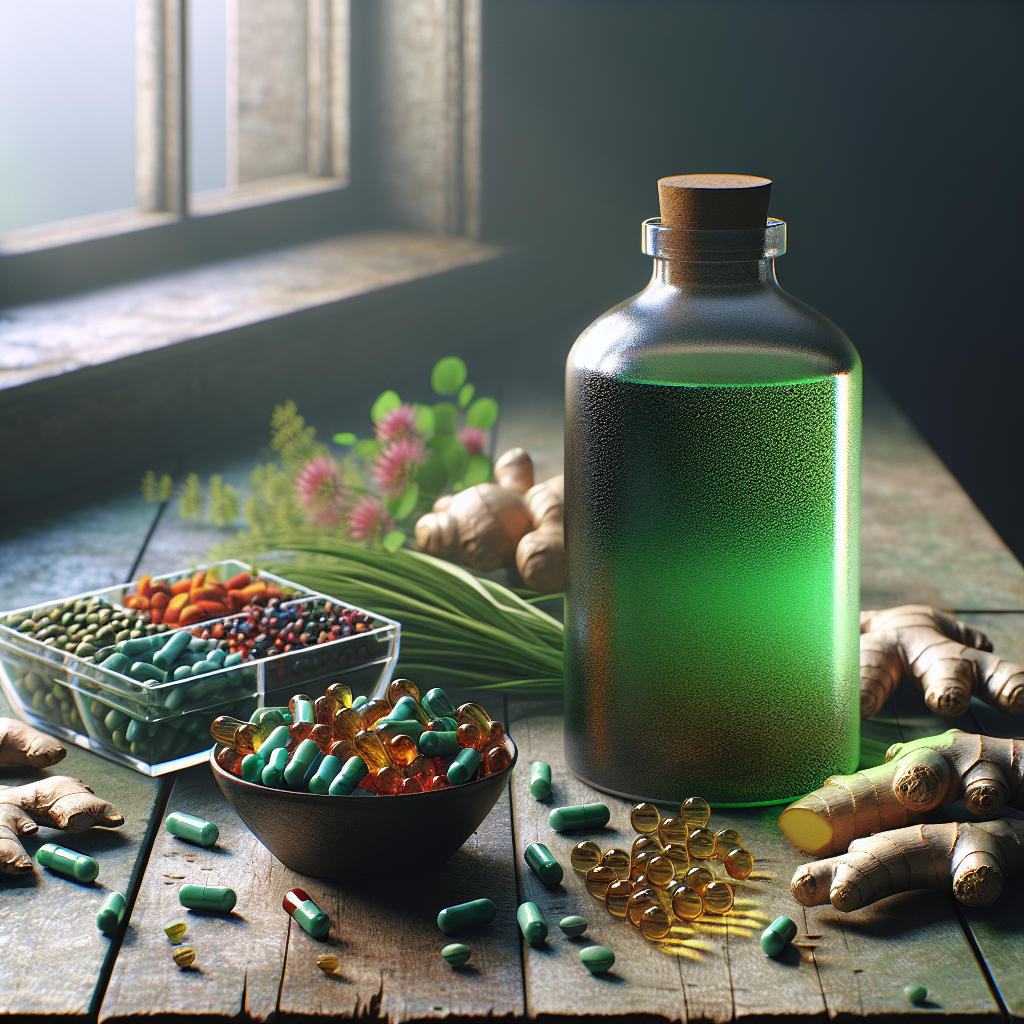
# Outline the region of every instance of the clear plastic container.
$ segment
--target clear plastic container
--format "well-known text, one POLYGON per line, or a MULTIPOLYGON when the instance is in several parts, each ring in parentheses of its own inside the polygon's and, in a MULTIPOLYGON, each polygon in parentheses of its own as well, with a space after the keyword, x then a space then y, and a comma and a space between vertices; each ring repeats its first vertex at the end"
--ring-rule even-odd
MULTIPOLYGON (((29 723, 152 777, 204 761, 212 744, 208 726, 220 714, 246 720, 257 707, 283 705, 298 690, 317 697, 332 681, 345 681, 355 693, 370 693, 388 685, 397 659, 400 640, 400 623, 328 595, 313 591, 261 570, 256 575, 295 594, 281 604, 312 604, 321 599, 370 616, 373 628, 325 643, 259 659, 182 680, 139 681, 75 655, 55 649, 0 622, 0 686, 17 713, 29 723)), ((136 586, 130 583, 3 613, 1 619, 96 596, 118 608, 136 586)), ((223 579, 250 568, 243 563, 231 560, 215 563, 223 579)), ((234 615, 183 628, 191 630, 242 620, 245 615, 234 615)), ((174 581, 194 570, 170 573, 153 579, 174 581)))

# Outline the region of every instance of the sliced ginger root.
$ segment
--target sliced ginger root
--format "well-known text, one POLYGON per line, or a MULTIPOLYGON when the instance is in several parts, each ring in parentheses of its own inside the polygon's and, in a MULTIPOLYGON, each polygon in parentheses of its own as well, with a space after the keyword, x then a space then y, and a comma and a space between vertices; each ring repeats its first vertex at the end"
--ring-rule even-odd
POLYGON ((993 706, 1013 714, 1024 713, 1024 667, 1001 659, 992 654, 992 646, 984 634, 926 605, 906 605, 879 611, 861 612, 860 666, 862 718, 877 714, 901 682, 922 692, 927 706, 934 713, 947 718, 964 714, 972 695, 993 706))
POLYGON ((1024 821, 1006 818, 988 822, 927 824, 887 831, 854 841, 846 854, 800 866, 795 873, 790 888, 795 901, 807 907, 829 904, 847 913, 891 895, 915 889, 943 889, 952 882, 954 896, 963 904, 975 907, 987 906, 997 899, 1007 878, 1024 870, 1024 821))
POLYGON ((0 787, 0 873, 17 874, 32 871, 32 862, 21 843, 21 837, 35 834, 41 825, 69 832, 80 832, 94 826, 118 827, 124 824, 123 815, 110 803, 95 795, 92 789, 79 780, 65 776, 55 776, 17 787, 0 787))
POLYGON ((816 856, 830 856, 847 849, 852 840, 883 831, 902 828, 921 819, 922 814, 962 798, 971 814, 994 816, 1005 806, 1024 810, 1024 740, 983 736, 954 730, 888 748, 885 764, 850 775, 831 777, 819 789, 788 806, 777 819, 781 829, 798 849, 816 856))

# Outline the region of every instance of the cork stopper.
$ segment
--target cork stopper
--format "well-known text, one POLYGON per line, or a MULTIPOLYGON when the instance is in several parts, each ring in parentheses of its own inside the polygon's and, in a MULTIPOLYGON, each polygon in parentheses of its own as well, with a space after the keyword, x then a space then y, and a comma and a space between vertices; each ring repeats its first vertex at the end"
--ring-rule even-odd
POLYGON ((765 229, 772 181, 762 177, 739 174, 688 174, 662 178, 658 181, 661 220, 664 227, 692 230, 734 230, 765 229))

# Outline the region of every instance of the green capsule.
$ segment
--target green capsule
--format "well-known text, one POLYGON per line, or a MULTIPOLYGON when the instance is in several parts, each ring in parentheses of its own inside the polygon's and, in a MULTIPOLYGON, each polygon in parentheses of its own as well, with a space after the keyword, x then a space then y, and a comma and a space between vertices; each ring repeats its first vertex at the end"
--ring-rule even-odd
POLYGON ((153 660, 153 664, 160 669, 166 670, 186 651, 192 638, 187 629, 171 634, 167 634, 169 637, 155 654, 153 660))
POLYGON ((352 705, 350 705, 354 708, 358 708, 367 703, 369 699, 366 695, 360 695, 353 698, 352 705))
POLYGON ((449 756, 457 755, 461 749, 455 731, 440 731, 426 730, 421 733, 418 743, 418 751, 428 757, 449 756))
POLYGON ((147 681, 166 682, 169 677, 168 673, 155 666, 140 660, 133 663, 129 671, 129 675, 133 678, 140 681, 147 681))
POLYGON ((440 688, 433 688, 421 699, 421 704, 430 716, 435 719, 448 718, 456 719, 457 711, 445 691, 440 688))
POLYGON ((543 843, 533 843, 524 850, 524 859, 543 884, 547 886, 557 886, 563 880, 563 871, 562 867, 543 843))
POLYGON ((604 946, 590 946, 581 950, 579 955, 582 963, 591 974, 597 974, 607 972, 615 963, 615 953, 604 946))
POLYGON ((476 926, 490 923, 496 916, 496 908, 492 900, 482 898, 445 908, 438 914, 437 921, 439 929, 447 935, 476 926))
POLYGON ((531 765, 530 790, 532 796, 539 801, 543 800, 550 796, 551 790, 551 769, 549 764, 541 761, 536 761, 531 765))
POLYGON ((230 887, 216 886, 203 886, 192 884, 188 884, 181 887, 179 891, 179 904, 190 909, 225 914, 232 911, 236 903, 236 894, 230 887))
POLYGON ((283 907, 296 922, 309 934, 316 938, 322 938, 329 933, 331 924, 329 916, 315 903, 306 891, 300 888, 294 888, 287 891, 283 898, 283 907))
POLYGON ((290 741, 290 735, 287 725, 279 725, 273 729, 260 746, 259 752, 264 758, 265 762, 269 763, 271 753, 280 748, 285 748, 290 741))
POLYGON ((104 727, 109 731, 113 732, 129 721, 129 716, 123 712, 117 709, 111 709, 105 716, 103 720, 104 727))
POLYGON ((398 700, 386 718, 392 720, 416 720, 422 725, 426 724, 427 717, 416 701, 411 696, 405 695, 398 700))
POLYGON ((525 902, 517 909, 517 919, 521 932, 530 946, 543 946, 548 936, 548 924, 538 906, 532 902, 525 902))
POLYGON ((905 986, 902 991, 907 1002, 913 1005, 922 1005, 927 999, 927 990, 924 986, 917 984, 905 986))
POLYGON ((241 771, 243 780, 256 783, 260 781, 265 764, 263 757, 258 753, 247 754, 242 760, 241 765, 241 771))
POLYGON ((96 921, 97 928, 105 935, 111 935, 121 923, 126 909, 126 902, 124 896, 119 892, 111 892, 103 901, 97 914, 96 921))
POLYGON ((125 640, 118 645, 120 652, 130 658, 147 653, 152 651, 153 643, 151 638, 145 637, 138 637, 140 638, 125 640))
POLYGON ((578 937, 584 934, 588 926, 586 919, 577 915, 569 915, 561 919, 559 923, 560 928, 567 937, 578 937))
POLYGON ((201 846, 208 847, 214 845, 219 837, 219 830, 216 825, 198 817, 181 812, 173 812, 166 817, 164 825, 167 831, 176 837, 201 846))
POLYGON ((84 883, 92 882, 98 876, 99 868, 97 861, 90 857, 52 843, 47 843, 38 848, 36 855, 38 862, 54 871, 84 883))
POLYGON ((329 754, 322 759, 314 775, 310 779, 308 785, 309 792, 320 794, 327 793, 332 782, 342 769, 342 763, 339 758, 329 754))
POLYGON ((447 777, 453 786, 467 783, 474 775, 481 761, 481 752, 471 747, 463 749, 449 767, 447 773, 447 777))
POLYGON ((227 655, 224 660, 222 667, 227 668, 233 667, 243 661, 244 656, 240 650, 227 655))
POLYGON ((783 952, 797 933, 797 926, 789 917, 779 916, 763 932, 760 939, 760 947, 765 954, 771 957, 777 957, 783 952))
POLYGON ((597 828, 605 826, 609 822, 610 814, 608 807, 602 803, 581 805, 556 808, 551 811, 548 818, 549 826, 554 830, 560 832, 588 828, 597 828))
POLYGON ((469 946, 461 943, 452 943, 447 945, 442 949, 441 954, 448 964, 454 967, 460 967, 465 965, 471 957, 471 950, 469 946))
POLYGON ((271 751, 270 758, 261 774, 261 781, 264 786, 273 787, 281 787, 283 779, 283 772, 287 764, 290 755, 286 748, 280 747, 271 751))
POLYGON ((111 671, 123 674, 130 665, 130 659, 121 653, 115 652, 104 659, 99 666, 111 671))
POLYGON ((349 795, 355 790, 358 784, 369 772, 366 764, 361 757, 352 756, 344 765, 340 771, 331 782, 328 791, 330 795, 349 795))
MULTIPOLYGON (((291 788, 295 789, 300 788, 303 778, 316 759, 322 752, 316 742, 310 739, 305 739, 294 750, 283 773, 284 782, 291 788)), ((297 719, 302 722, 306 719, 297 719)))
POLYGON ((410 736, 414 740, 418 740, 424 732, 424 726, 417 720, 385 718, 377 722, 374 727, 374 732, 383 740, 385 736, 404 735, 410 736))

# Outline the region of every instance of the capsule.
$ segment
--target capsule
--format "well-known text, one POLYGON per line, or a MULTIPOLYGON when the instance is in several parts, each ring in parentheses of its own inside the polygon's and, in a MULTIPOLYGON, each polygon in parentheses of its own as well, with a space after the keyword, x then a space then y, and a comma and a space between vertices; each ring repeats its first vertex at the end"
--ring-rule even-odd
POLYGON ((583 935, 589 925, 586 919, 577 915, 570 915, 562 918, 559 922, 559 927, 566 936, 573 938, 583 935))
POLYGON ((304 739, 295 749, 283 773, 283 781, 291 788, 296 789, 300 788, 304 777, 311 767, 318 755, 323 756, 319 747, 312 739, 304 739))
POLYGON ((402 735, 408 737, 417 742, 424 730, 423 726, 418 720, 384 718, 374 725, 374 732, 381 738, 382 742, 386 742, 387 738, 402 735))
POLYGON ((734 901, 734 895, 731 886, 723 881, 716 880, 709 883, 702 892, 705 907, 709 912, 717 914, 725 914, 732 908, 734 901))
POLYGON ((401 678, 390 681, 386 691, 386 699, 393 706, 404 697, 407 697, 414 702, 420 702, 420 692, 416 684, 407 679, 401 678))
POLYGON ((431 720, 420 706, 418 702, 409 696, 401 696, 394 705, 391 712, 382 720, 395 721, 414 721, 424 728, 431 720))
POLYGON ((517 919, 521 932, 530 946, 542 946, 545 942, 548 935, 548 924, 538 906, 532 902, 525 902, 517 909, 517 919))
POLYGON ((601 862, 602 852, 598 844, 591 841, 582 841, 574 846, 570 854, 570 862, 573 869, 578 872, 585 874, 588 870, 601 862))
POLYGON ((456 756, 461 750, 455 731, 435 731, 431 730, 422 732, 419 737, 418 744, 419 752, 429 757, 446 756, 456 756))
POLYGON ((346 762, 330 784, 328 791, 330 795, 350 795, 359 783, 369 772, 366 764, 361 757, 353 756, 346 762))
POLYGON ((291 698, 288 706, 294 723, 300 723, 315 724, 315 714, 313 702, 309 697, 303 694, 297 694, 291 698))
POLYGON ((480 764, 481 756, 479 751, 470 747, 463 749, 449 767, 447 773, 448 780, 455 786, 464 784, 470 781, 480 764))
POLYGON ((605 852, 601 858, 600 863, 612 869, 620 879, 626 878, 630 875, 631 861, 631 855, 624 850, 616 848, 611 848, 605 852))
POLYGON ((743 880, 749 877, 754 867, 754 859, 748 851, 740 846, 729 851, 723 859, 724 866, 731 877, 739 880, 743 880))
POLYGON ((461 943, 451 943, 442 948, 441 954, 447 963, 454 968, 464 966, 470 958, 471 954, 471 950, 469 946, 461 943))
POLYGON ((604 901, 608 887, 619 878, 612 869, 603 865, 598 865, 589 869, 585 876, 585 883, 588 890, 595 898, 604 901))
POLYGON ((233 910, 237 899, 236 894, 231 888, 222 886, 203 886, 192 884, 182 885, 179 891, 179 903, 186 908, 214 913, 227 914, 233 910))
POLYGON ((554 808, 548 816, 548 825, 554 830, 560 832, 586 828, 597 828, 605 826, 610 818, 610 812, 607 806, 601 803, 554 808))
POLYGON ((707 868, 703 866, 696 866, 686 871, 683 877, 684 884, 702 893, 706 886, 715 881, 715 875, 707 868))
POLYGON ((292 918, 309 934, 315 938, 322 938, 329 933, 331 924, 329 916, 318 907, 305 890, 298 888, 289 889, 284 895, 282 905, 292 918))
POLYGON ((689 797, 681 804, 680 815, 692 829, 701 828, 707 825, 710 818, 710 806, 702 797, 689 797))
POLYGON ((165 818, 165 827, 169 833, 179 838, 204 847, 209 847, 216 843, 219 837, 219 831, 216 825, 201 818, 181 812, 173 812, 165 818))
POLYGON ((615 955, 613 951, 604 946, 590 946, 581 950, 579 955, 582 963, 591 974, 605 973, 615 964, 615 955))
POLYGON ((327 687, 325 695, 333 701, 336 709, 352 706, 352 694, 351 690, 347 685, 340 683, 334 683, 327 687))
POLYGON ((717 844, 716 836, 709 829, 702 827, 691 831, 687 839, 687 848, 691 857, 699 860, 710 859, 715 856, 717 844))
POLYGON ((110 935, 116 931, 122 920, 126 909, 126 902, 124 896, 119 892, 111 892, 103 901, 97 914, 96 921, 97 928, 105 935, 110 935))
POLYGON ((524 859, 543 884, 547 886, 555 886, 561 883, 564 874, 562 867, 543 843, 533 843, 524 850, 524 859))
POLYGON ((485 775, 496 775, 508 769, 511 764, 512 758, 505 744, 501 742, 484 749, 482 759, 485 775))
POLYGON ((670 843, 685 844, 688 835, 691 830, 687 823, 681 818, 669 818, 662 819, 657 831, 658 839, 664 847, 670 843))
POLYGON ((656 835, 661 823, 661 817, 658 808, 651 803, 644 802, 633 805, 630 815, 630 822, 636 832, 651 835, 656 835))
POLYGON ((56 872, 83 883, 92 882, 98 876, 99 868, 98 862, 91 857, 51 843, 46 843, 39 847, 36 854, 38 862, 56 872))
POLYGON ((330 954, 322 954, 316 957, 316 965, 324 974, 336 974, 340 965, 340 960, 336 955, 330 954))
POLYGON ((326 794, 332 781, 338 774, 342 767, 342 762, 335 756, 327 755, 320 762, 315 772, 309 780, 308 785, 308 792, 319 794, 326 794))
POLYGON ((789 917, 779 916, 763 932, 760 939, 760 947, 765 954, 771 957, 777 957, 785 950, 797 933, 797 926, 789 917))
POLYGON ((661 854, 653 856, 645 866, 645 873, 652 883, 660 888, 666 888, 673 880, 675 876, 675 864, 668 858, 661 854))
POLYGON ((261 781, 264 786, 273 787, 280 787, 282 783, 282 776, 290 755, 286 747, 279 747, 272 751, 270 758, 261 775, 261 781))
POLYGON ((257 753, 252 753, 247 755, 242 759, 241 766, 242 780, 249 782, 256 782, 260 781, 265 764, 264 759, 257 753))
POLYGON ((531 794, 536 800, 541 801, 549 797, 551 793, 551 766, 544 761, 536 761, 532 763, 529 788, 531 794))
POLYGON ((260 756, 264 758, 265 763, 269 763, 272 753, 278 749, 283 749, 287 747, 290 741, 290 734, 288 725, 280 725, 275 727, 268 737, 260 746, 260 756))
POLYGON ((450 699, 444 690, 440 688, 432 688, 422 699, 421 704, 431 717, 435 719, 446 718, 456 718, 457 714, 456 710, 450 699))
POLYGON ((629 880, 619 879, 609 885, 605 894, 605 905, 611 915, 622 919, 626 916, 628 902, 632 895, 633 885, 629 880))
POLYGON ((182 917, 178 917, 169 920, 163 924, 163 929, 171 942, 177 944, 182 940, 187 932, 187 921, 182 917))
POLYGON ((676 887, 672 895, 672 906, 674 914, 682 920, 688 921, 698 919, 704 911, 703 898, 700 891, 684 884, 676 887))
POLYGON ((476 926, 490 923, 495 917, 497 912, 494 903, 486 898, 482 898, 445 908, 438 914, 437 921, 439 929, 447 935, 476 926))

